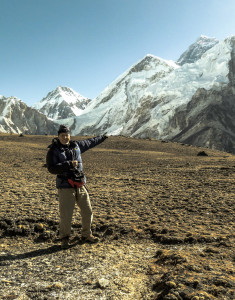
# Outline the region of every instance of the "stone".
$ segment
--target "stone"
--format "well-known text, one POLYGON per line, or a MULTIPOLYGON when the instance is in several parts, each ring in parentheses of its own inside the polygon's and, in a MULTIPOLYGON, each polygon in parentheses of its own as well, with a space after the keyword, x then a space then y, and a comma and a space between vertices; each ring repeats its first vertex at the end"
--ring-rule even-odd
POLYGON ((98 280, 97 285, 99 288, 104 289, 108 287, 109 285, 109 280, 105 279, 106 278, 102 278, 98 280))

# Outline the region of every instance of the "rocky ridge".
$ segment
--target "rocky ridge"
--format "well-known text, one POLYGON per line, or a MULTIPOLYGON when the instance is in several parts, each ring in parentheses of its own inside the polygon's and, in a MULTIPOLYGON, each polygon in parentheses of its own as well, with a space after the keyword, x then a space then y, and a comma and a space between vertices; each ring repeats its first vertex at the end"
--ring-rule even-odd
POLYGON ((23 102, 19 99, 15 97, 9 97, 7 98, 2 96, 0 100, 0 132, 20 133, 35 134, 56 134, 58 125, 53 122, 54 121, 49 120, 46 116, 34 109, 28 106, 23 102))

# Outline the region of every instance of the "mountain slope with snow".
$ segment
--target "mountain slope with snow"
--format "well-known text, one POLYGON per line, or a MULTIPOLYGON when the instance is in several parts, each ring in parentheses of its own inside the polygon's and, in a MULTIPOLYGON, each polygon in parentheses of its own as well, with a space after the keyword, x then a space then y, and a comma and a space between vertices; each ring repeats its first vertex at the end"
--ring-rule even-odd
POLYGON ((26 104, 19 99, 15 97, 9 97, 7 98, 2 96, 0 99, 0 132, 8 133, 12 133, 43 134, 56 134, 58 125, 51 121, 46 116, 39 112, 37 110, 27 106, 26 104))
MULTIPOLYGON (((216 44, 204 53, 201 58, 194 63, 189 64, 185 64, 181 67, 152 56, 146 56, 144 59, 128 70, 112 83, 95 99, 88 106, 80 116, 75 118, 72 126, 73 134, 93 135, 105 133, 112 135, 123 135, 144 138, 173 139, 180 135, 185 129, 186 124, 191 120, 196 125, 200 119, 200 115, 204 115, 204 122, 201 122, 201 128, 198 132, 207 125, 208 114, 205 113, 210 104, 216 107, 219 97, 200 97, 200 101, 195 101, 198 91, 207 91, 208 95, 214 93, 221 94, 225 93, 226 88, 231 85, 231 81, 234 77, 231 72, 234 61, 232 54, 234 50, 234 36, 216 44), (185 115, 186 123, 182 126, 183 122, 174 122, 177 114, 182 115, 185 110, 185 115)), ((216 115, 216 109, 214 116, 216 127, 221 128, 219 119, 216 115)), ((200 145, 204 146, 211 145, 202 138, 203 142, 200 145)), ((186 139, 193 143, 193 139, 190 139, 190 129, 186 139)), ((210 141, 216 134, 216 129, 210 137, 210 141)), ((235 143, 230 131, 229 136, 232 142, 235 143)), ((212 146, 218 148, 220 141, 217 141, 216 145, 212 146)), ((223 101, 226 109, 226 96, 223 101)), ((223 108, 224 114, 224 119, 227 110, 223 108)), ((230 105, 227 106, 231 109, 230 105)))
POLYGON ((176 127, 169 130, 169 121, 174 115, 177 108, 184 106, 189 102, 198 89, 215 90, 219 90, 229 83, 228 72, 229 74, 229 63, 231 59, 231 49, 230 40, 226 40, 216 45, 205 53, 203 57, 194 64, 186 64, 176 70, 160 81, 151 85, 148 90, 152 92, 153 99, 156 103, 155 107, 151 110, 149 123, 142 126, 137 131, 133 132, 134 136, 138 136, 145 137, 145 128, 152 127, 151 132, 153 136, 157 136, 164 139, 172 137, 179 133, 180 128, 176 127), (156 133, 153 128, 157 128, 157 135, 156 133))
POLYGON ((235 72, 235 36, 225 41, 228 45, 230 49, 230 54, 231 58, 226 67, 228 71, 228 84, 215 89, 198 89, 186 106, 178 108, 173 117, 170 121, 169 126, 177 123, 180 129, 179 134, 174 137, 173 140, 178 142, 182 142, 199 146, 207 147, 224 151, 235 153, 235 72))
POLYGON ((61 86, 48 93, 46 97, 39 102, 34 105, 34 108, 38 110, 49 118, 56 120, 70 117, 79 116, 86 107, 91 100, 79 94, 72 89, 67 87, 61 87, 61 86))
POLYGON ((148 87, 154 83, 152 82, 157 82, 179 67, 173 61, 167 61, 152 55, 148 55, 125 72, 113 82, 95 99, 88 105, 81 116, 75 118, 74 133, 80 132, 80 134, 94 134, 98 132, 106 131, 110 134, 121 134, 125 126, 134 116, 141 102, 141 98, 148 97, 148 87))

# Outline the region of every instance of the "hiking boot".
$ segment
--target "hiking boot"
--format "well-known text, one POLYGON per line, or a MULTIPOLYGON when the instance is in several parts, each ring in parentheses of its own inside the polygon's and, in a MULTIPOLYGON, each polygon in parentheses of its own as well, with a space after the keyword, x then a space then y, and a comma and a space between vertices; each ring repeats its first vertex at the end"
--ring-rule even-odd
POLYGON ((99 240, 99 238, 92 235, 91 235, 87 237, 82 237, 82 241, 92 243, 97 243, 99 240))
POLYGON ((69 246, 69 237, 65 237, 61 239, 61 248, 63 249, 67 249, 69 246))

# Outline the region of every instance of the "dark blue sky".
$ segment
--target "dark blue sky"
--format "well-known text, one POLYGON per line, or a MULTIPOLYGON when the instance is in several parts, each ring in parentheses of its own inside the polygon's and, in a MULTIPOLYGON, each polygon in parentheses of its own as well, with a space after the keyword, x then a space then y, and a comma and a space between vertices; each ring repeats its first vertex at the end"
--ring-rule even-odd
POLYGON ((0 0, 0 94, 4 96, 16 96, 29 105, 39 101, 49 92, 60 85, 70 87, 84 96, 91 98, 98 96, 104 88, 121 74, 147 54, 152 54, 167 59, 176 60, 201 34, 221 40, 235 34, 235 0, 97 0, 0 0))

